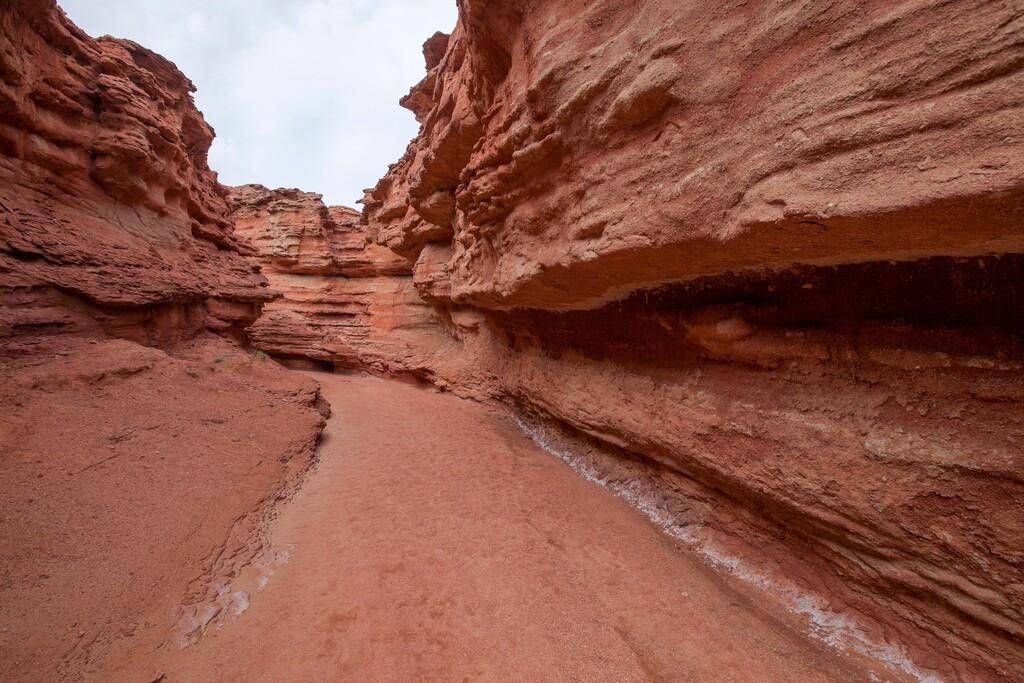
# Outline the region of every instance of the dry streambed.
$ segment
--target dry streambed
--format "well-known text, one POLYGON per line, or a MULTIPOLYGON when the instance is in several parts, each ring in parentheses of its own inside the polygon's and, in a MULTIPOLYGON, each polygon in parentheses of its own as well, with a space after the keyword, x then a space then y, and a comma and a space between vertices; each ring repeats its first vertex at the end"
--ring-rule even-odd
POLYGON ((770 597, 708 567, 611 493, 578 476, 564 463, 539 448, 509 420, 483 406, 397 382, 357 376, 316 375, 333 409, 315 467, 294 498, 280 505, 264 555, 275 563, 245 568, 230 588, 247 593, 247 608, 211 624, 197 644, 136 651, 115 674, 130 679, 251 681, 324 680, 543 680, 856 681, 909 679, 859 655, 826 647, 806 635, 803 622, 770 597))

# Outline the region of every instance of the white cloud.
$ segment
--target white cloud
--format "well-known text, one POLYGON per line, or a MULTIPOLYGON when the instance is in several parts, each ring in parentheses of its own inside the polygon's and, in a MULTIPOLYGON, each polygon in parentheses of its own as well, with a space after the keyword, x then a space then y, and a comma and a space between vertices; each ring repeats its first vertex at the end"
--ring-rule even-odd
POLYGON ((457 17, 455 0, 158 0, 58 0, 71 19, 91 35, 112 35, 132 39, 172 60, 197 85, 196 102, 218 134, 210 155, 210 165, 227 185, 256 182, 273 187, 295 187, 324 194, 327 203, 352 205, 402 154, 419 127, 411 113, 399 107, 397 102, 424 74, 421 44, 437 30, 451 32, 457 17))

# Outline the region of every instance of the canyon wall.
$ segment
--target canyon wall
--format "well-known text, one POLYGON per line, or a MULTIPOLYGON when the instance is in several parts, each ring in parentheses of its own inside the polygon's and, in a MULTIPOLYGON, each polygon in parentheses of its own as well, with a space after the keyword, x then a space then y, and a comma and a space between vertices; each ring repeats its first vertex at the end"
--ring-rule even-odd
POLYGON ((943 680, 1017 680, 1024 669, 1024 452, 1024 321, 1024 15, 1011 3, 974 1, 681 3, 611 0, 600 3, 460 0, 460 22, 451 36, 436 35, 425 46, 428 74, 403 101, 422 124, 420 135, 363 202, 370 236, 413 262, 413 283, 455 343, 424 375, 462 395, 506 401, 553 448, 577 458, 619 488, 637 485, 657 515, 710 556, 794 595, 819 595, 813 617, 880 645, 875 651, 943 680))
POLYGON ((1011 2, 706 2, 459 0, 460 22, 451 36, 436 34, 425 46, 428 75, 402 100, 422 124, 420 135, 366 198, 363 216, 296 190, 221 187, 205 161, 213 133, 193 106, 190 83, 170 62, 129 41, 86 37, 49 0, 12 0, 0 15, 0 415, 4 557, 0 588, 4 676, 42 680, 113 671, 124 640, 192 643, 233 604, 232 574, 260 556, 262 524, 308 465, 323 421, 315 384, 208 332, 246 341, 278 358, 422 379, 466 397, 509 404, 539 441, 631 499, 714 562, 788 595, 830 639, 838 631, 924 678, 1005 681, 1024 671, 1024 415, 1024 16, 1011 2), (82 595, 57 605, 51 595, 82 595))
POLYGON ((0 270, 1 339, 11 343, 43 334, 71 332, 96 336, 119 336, 155 346, 191 337, 207 329, 235 336, 258 316, 261 304, 273 298, 265 280, 246 257, 252 250, 233 236, 225 192, 206 163, 214 133, 192 102, 193 85, 170 61, 130 41, 111 38, 92 39, 66 19, 55 3, 41 0, 6 1, 0 20, 0 270))
POLYGON ((246 332, 253 346, 289 364, 304 358, 329 368, 360 370, 395 376, 416 376, 431 366, 431 358, 452 342, 415 289, 409 261, 372 242, 359 212, 347 207, 326 207, 320 195, 287 189, 270 190, 255 184, 231 190, 232 217, 237 234, 251 242, 259 252, 262 271, 283 298, 266 306, 261 317, 246 332))
POLYGON ((231 589, 233 577, 246 565, 272 566, 274 558, 265 557, 264 530, 276 504, 292 492, 312 461, 327 410, 315 383, 239 346, 244 330, 275 295, 249 255, 253 248, 235 237, 229 216, 228 195, 206 163, 213 133, 191 101, 192 84, 169 61, 131 42, 110 38, 92 39, 74 26, 52 0, 4 0, 0 12, 0 554, 0 679, 26 681, 125 680, 114 671, 126 651, 192 643, 230 611, 243 608, 248 597, 231 589))

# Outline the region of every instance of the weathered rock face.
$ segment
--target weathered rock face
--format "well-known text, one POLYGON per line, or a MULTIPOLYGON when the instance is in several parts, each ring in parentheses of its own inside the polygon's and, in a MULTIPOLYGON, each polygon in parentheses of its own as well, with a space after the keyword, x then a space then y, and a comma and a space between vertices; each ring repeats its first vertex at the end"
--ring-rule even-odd
POLYGON ((370 241, 359 213, 346 207, 325 207, 321 195, 285 189, 271 190, 256 184, 235 188, 230 195, 237 234, 253 242, 259 253, 263 271, 283 297, 267 306, 258 321, 246 331, 254 347, 282 359, 312 359, 333 367, 368 370, 395 375, 417 374, 428 365, 426 356, 451 341, 415 289, 409 261, 370 241))
POLYGON ((94 41, 70 23, 51 0, 4 0, 0 13, 0 485, 0 653, 0 678, 9 681, 122 680, 108 671, 132 646, 151 651, 164 642, 190 642, 246 598, 229 587, 242 567, 260 559, 266 523, 276 502, 292 491, 312 461, 326 411, 316 383, 205 331, 236 338, 274 295, 233 233, 224 191, 205 161, 213 134, 191 101, 192 84, 167 60, 131 42, 106 38, 94 41))
POLYGON ((194 87, 169 61, 129 41, 107 38, 93 40, 69 22, 52 1, 16 0, 5 2, 0 24, 0 274, 1 338, 13 340, 61 331, 125 337, 152 345, 189 337, 205 329, 237 334, 259 314, 260 305, 273 297, 265 282, 243 255, 251 250, 234 239, 223 190, 205 159, 214 133, 196 109, 190 94, 194 87))
POLYGON ((1024 667, 1024 506, 1024 328, 1019 315, 1024 299, 1024 27, 1011 4, 986 2, 822 3, 762 2, 719 5, 660 2, 551 3, 461 0, 459 24, 451 37, 428 42, 428 75, 403 101, 422 123, 420 136, 365 200, 370 235, 414 263, 413 283, 455 341, 423 374, 464 395, 504 400, 546 426, 547 434, 613 481, 636 480, 677 531, 713 556, 738 556, 758 575, 829 601, 821 610, 855 617, 865 636, 890 646, 888 657, 909 656, 921 672, 948 679, 1017 680, 1024 667))
MULTIPOLYGON (((178 356, 115 341, 96 349, 53 333, 111 334, 158 346, 209 329, 239 334, 273 295, 231 230, 256 244, 267 278, 283 295, 247 333, 255 346, 280 357, 424 378, 461 395, 510 403, 542 440, 640 501, 674 533, 718 560, 792 596, 821 623, 887 646, 881 654, 924 675, 963 680, 1018 680, 1024 668, 1024 415, 1024 111, 1024 23, 1012 4, 993 1, 703 3, 461 0, 459 27, 426 43, 427 77, 402 100, 423 124, 420 136, 367 198, 364 218, 301 191, 219 187, 204 158, 213 133, 191 105, 188 81, 167 61, 129 42, 83 36, 50 2, 14 1, 0 15, 0 351, 8 357, 3 433, 63 431, 52 463, 27 436, 8 465, 10 538, 31 539, 34 500, 18 496, 42 473, 57 472, 85 488, 61 486, 49 499, 152 487, 151 465, 138 461, 130 482, 104 458, 147 454, 118 444, 148 435, 151 416, 132 413, 131 434, 107 424, 120 406, 153 405, 153 415, 191 410, 189 424, 234 425, 208 442, 187 431, 159 432, 161 450, 193 443, 200 494, 181 490, 171 468, 157 466, 161 496, 190 495, 189 509, 211 509, 218 521, 255 517, 308 461, 319 425, 314 388, 227 350, 186 347, 178 356), (259 381, 228 387, 217 376, 234 362, 259 381), (258 465, 259 486, 228 500, 214 494, 249 477, 258 465), (87 403, 87 419, 50 425, 62 406, 87 403), (197 385, 164 389, 183 374, 197 385), (233 403, 207 403, 221 389, 233 403)), ((179 605, 187 639, 219 606, 223 535, 207 530, 182 551, 165 543, 152 549, 182 576, 201 576, 179 605)), ((28 598, 3 602, 15 619, 35 614, 54 585, 35 554, 25 552, 10 576, 40 576, 28 598)), ((99 636, 68 655, 67 670, 103 659, 124 636, 97 625, 99 636)), ((63 643, 36 647, 31 628, 11 636, 40 677, 63 643)), ((129 592, 116 620, 143 620, 164 605, 138 605, 129 592)), ((118 540, 134 520, 98 517, 97 534, 118 540)), ((119 587, 101 583, 88 604, 109 603, 119 587)), ((196 538, 189 513, 173 524, 177 538, 196 538)), ((258 518, 237 545, 250 553, 258 518)), ((81 551, 74 538, 59 537, 71 559, 81 551)))
POLYGON ((539 3, 516 0, 494 3, 461 1, 462 18, 444 57, 405 101, 423 121, 423 130, 405 156, 371 194, 368 215, 380 228, 381 242, 414 257, 427 242, 452 243, 452 300, 489 307, 592 308, 644 286, 667 281, 799 263, 835 265, 887 258, 902 261, 941 255, 969 256, 1024 249, 1020 187, 1024 176, 1024 143, 1017 136, 1021 119, 1020 24, 1010 4, 989 2, 819 3, 804 7, 782 0, 715 7, 665 2, 539 3))

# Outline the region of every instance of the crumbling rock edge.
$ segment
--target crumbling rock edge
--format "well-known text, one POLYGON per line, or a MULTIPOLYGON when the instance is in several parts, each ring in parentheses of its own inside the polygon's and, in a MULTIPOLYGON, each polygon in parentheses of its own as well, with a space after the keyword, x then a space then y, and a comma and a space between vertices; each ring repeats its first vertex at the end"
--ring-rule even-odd
MULTIPOLYGON (((181 599, 172 621, 175 625, 172 634, 173 642, 182 650, 198 643, 210 628, 220 628, 228 619, 241 615, 250 604, 253 579, 242 574, 256 574, 255 589, 262 589, 273 575, 274 569, 289 560, 288 549, 273 548, 269 542, 270 530, 283 505, 287 504, 315 471, 319 461, 318 452, 323 430, 322 424, 315 434, 316 441, 299 469, 289 473, 277 490, 272 491, 233 522, 223 541, 204 561, 202 574, 190 583, 181 599)), ((317 388, 310 406, 326 420, 330 415, 330 406, 317 388)))

